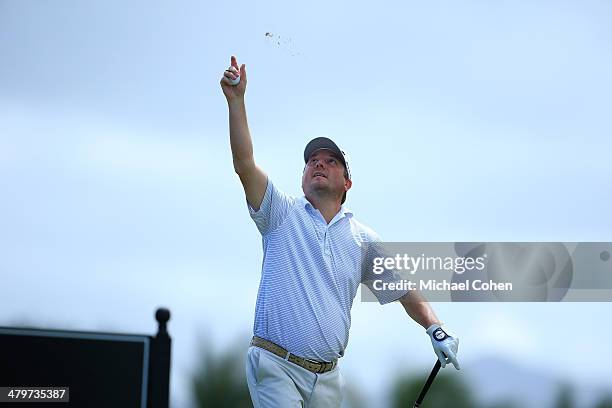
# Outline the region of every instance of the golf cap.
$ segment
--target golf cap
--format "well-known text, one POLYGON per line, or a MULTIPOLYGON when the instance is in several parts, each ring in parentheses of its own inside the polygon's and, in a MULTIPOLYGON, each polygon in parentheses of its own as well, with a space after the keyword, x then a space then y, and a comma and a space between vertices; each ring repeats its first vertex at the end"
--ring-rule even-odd
POLYGON ((335 153, 338 158, 340 159, 347 171, 348 179, 351 179, 350 169, 348 163, 347 154, 338 147, 331 139, 324 137, 317 137, 309 142, 306 146, 304 152, 304 160, 307 164, 311 155, 316 151, 322 149, 326 149, 330 150, 335 153))

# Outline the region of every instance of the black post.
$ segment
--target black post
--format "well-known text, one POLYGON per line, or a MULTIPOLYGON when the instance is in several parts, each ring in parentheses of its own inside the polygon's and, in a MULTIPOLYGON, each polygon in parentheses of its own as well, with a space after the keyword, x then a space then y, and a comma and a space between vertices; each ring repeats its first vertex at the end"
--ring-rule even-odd
POLYGON ((171 339, 167 330, 167 323, 170 318, 170 310, 163 308, 159 308, 154 315, 158 323, 158 332, 156 336, 151 339, 151 350, 149 362, 148 401, 147 408, 168 408, 169 404, 169 389, 170 373, 171 351, 171 339))

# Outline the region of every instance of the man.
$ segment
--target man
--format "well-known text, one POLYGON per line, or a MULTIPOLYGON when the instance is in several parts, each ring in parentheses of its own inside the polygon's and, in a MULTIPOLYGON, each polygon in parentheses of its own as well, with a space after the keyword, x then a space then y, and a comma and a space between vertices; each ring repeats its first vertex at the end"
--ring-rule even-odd
MULTIPOLYGON (((303 198, 291 197, 279 190, 255 162, 247 121, 244 97, 247 83, 246 64, 239 67, 236 58, 231 56, 231 65, 220 82, 229 107, 230 142, 234 168, 243 186, 249 211, 263 238, 264 257, 255 313, 254 336, 247 353, 246 376, 252 400, 255 408, 322 407, 339 407, 342 400, 343 381, 336 362, 346 349, 350 324, 350 309, 360 283, 371 284, 371 278, 361 272, 361 244, 365 242, 381 242, 380 238, 370 229, 357 221, 350 210, 343 205, 352 183, 349 166, 344 152, 329 138, 317 138, 308 143, 304 152, 305 165, 302 180, 303 198)), ((427 302, 415 293, 384 291, 374 293, 382 305, 399 299, 411 318, 424 327, 443 366, 451 362, 459 370, 456 356, 458 339, 442 329, 441 324, 427 302)))

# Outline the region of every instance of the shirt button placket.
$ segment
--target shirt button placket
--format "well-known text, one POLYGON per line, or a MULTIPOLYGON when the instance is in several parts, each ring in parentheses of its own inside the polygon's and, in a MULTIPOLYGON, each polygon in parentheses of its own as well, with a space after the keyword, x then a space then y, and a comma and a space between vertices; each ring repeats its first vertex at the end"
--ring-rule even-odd
POLYGON ((327 227, 325 231, 324 246, 324 252, 326 256, 331 257, 331 249, 329 237, 329 227, 327 227))

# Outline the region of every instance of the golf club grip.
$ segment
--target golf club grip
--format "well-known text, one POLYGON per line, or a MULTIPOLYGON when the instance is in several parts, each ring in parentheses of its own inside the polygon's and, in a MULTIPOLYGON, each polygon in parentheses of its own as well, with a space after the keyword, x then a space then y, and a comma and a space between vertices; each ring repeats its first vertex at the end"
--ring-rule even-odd
POLYGON ((437 360, 420 393, 413 407, 414 408, 420 407, 420 406, 432 383, 441 367, 441 361, 437 360))

